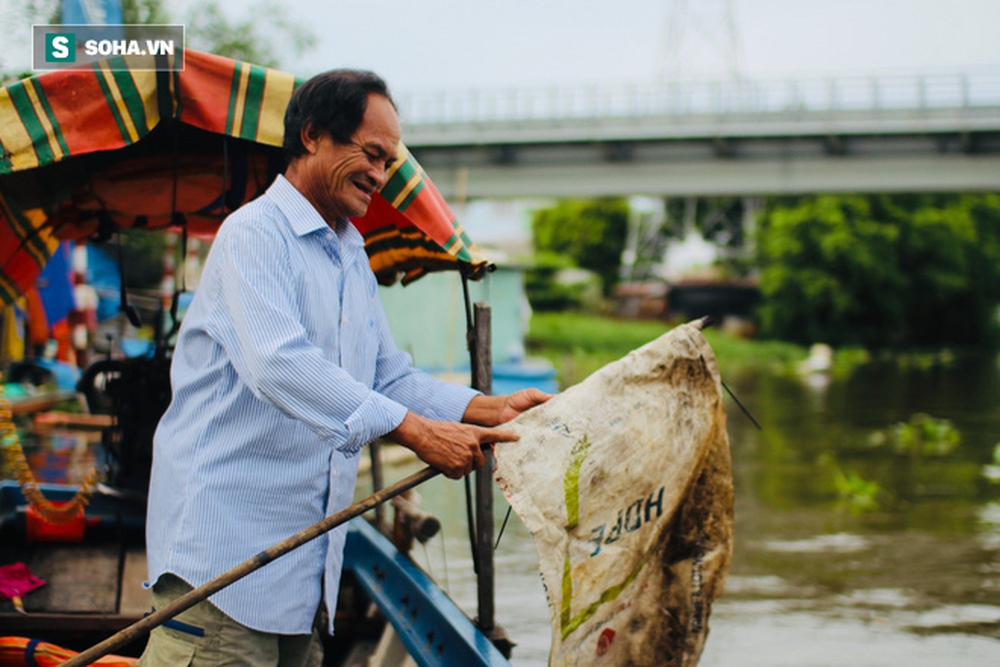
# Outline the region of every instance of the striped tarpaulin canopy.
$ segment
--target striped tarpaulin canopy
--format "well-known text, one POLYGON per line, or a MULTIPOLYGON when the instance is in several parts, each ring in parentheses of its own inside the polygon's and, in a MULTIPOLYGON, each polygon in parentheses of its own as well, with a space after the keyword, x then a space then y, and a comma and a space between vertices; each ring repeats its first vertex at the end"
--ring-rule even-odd
MULTIPOLYGON (((263 192, 280 170, 284 110, 295 87, 304 81, 291 74, 187 49, 183 71, 156 71, 151 57, 120 57, 75 68, 44 73, 0 88, 0 301, 7 304, 32 285, 60 240, 86 238, 105 240, 118 228, 186 228, 194 233, 212 234, 228 213, 263 192)), ((372 267, 382 284, 412 281, 428 271, 460 268, 475 277, 489 264, 466 236, 436 187, 402 143, 389 180, 364 217, 353 221, 364 235, 372 267)))

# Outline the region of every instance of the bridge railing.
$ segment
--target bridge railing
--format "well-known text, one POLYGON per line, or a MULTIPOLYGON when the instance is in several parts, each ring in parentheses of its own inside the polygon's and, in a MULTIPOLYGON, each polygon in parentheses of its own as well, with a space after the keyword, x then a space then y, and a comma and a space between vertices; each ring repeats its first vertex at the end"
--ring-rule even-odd
POLYGON ((808 113, 895 110, 960 109, 978 107, 1000 107, 1000 69, 952 73, 879 75, 796 79, 742 79, 722 81, 692 81, 654 85, 636 84, 560 86, 405 93, 399 96, 401 119, 408 125, 649 116, 800 114, 808 113))

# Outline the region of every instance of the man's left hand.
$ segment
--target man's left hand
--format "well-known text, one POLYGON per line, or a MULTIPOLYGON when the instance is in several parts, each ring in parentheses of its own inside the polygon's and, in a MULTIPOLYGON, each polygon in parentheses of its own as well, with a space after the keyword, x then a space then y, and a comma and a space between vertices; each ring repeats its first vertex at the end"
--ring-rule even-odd
POLYGON ((471 400, 463 416, 463 422, 490 426, 494 426, 508 422, 512 420, 524 412, 550 399, 552 395, 534 388, 522 389, 510 395, 492 396, 479 395, 471 400))

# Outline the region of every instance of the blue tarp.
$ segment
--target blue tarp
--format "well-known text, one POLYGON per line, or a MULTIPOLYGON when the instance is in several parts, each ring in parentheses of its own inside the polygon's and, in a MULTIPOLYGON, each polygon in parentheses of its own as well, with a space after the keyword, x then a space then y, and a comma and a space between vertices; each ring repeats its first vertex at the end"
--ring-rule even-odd
POLYGON ((42 271, 36 283, 43 306, 49 328, 66 318, 75 307, 71 274, 71 266, 70 259, 72 252, 72 243, 63 241, 58 247, 42 271))
POLYGON ((549 364, 538 363, 530 364, 523 363, 521 364, 495 364, 492 368, 492 394, 497 395, 506 395, 525 388, 537 388, 548 393, 558 393, 558 386, 555 369, 549 364))
POLYGON ((104 252, 94 245, 87 244, 87 264, 86 281, 98 292, 97 320, 102 321, 115 316, 119 313, 120 299, 121 299, 120 286, 121 279, 118 264, 104 252))

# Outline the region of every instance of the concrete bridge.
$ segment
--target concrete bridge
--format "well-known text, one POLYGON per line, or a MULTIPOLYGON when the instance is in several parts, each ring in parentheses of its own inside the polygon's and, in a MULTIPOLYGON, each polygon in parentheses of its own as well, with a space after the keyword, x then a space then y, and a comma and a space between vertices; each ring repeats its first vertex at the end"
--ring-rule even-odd
POLYGON ((827 192, 971 191, 1000 190, 1000 69, 946 73, 794 80, 742 80, 655 86, 586 86, 400 95, 399 100, 405 141, 447 198, 579 197, 609 195, 688 196, 793 194, 827 192))

